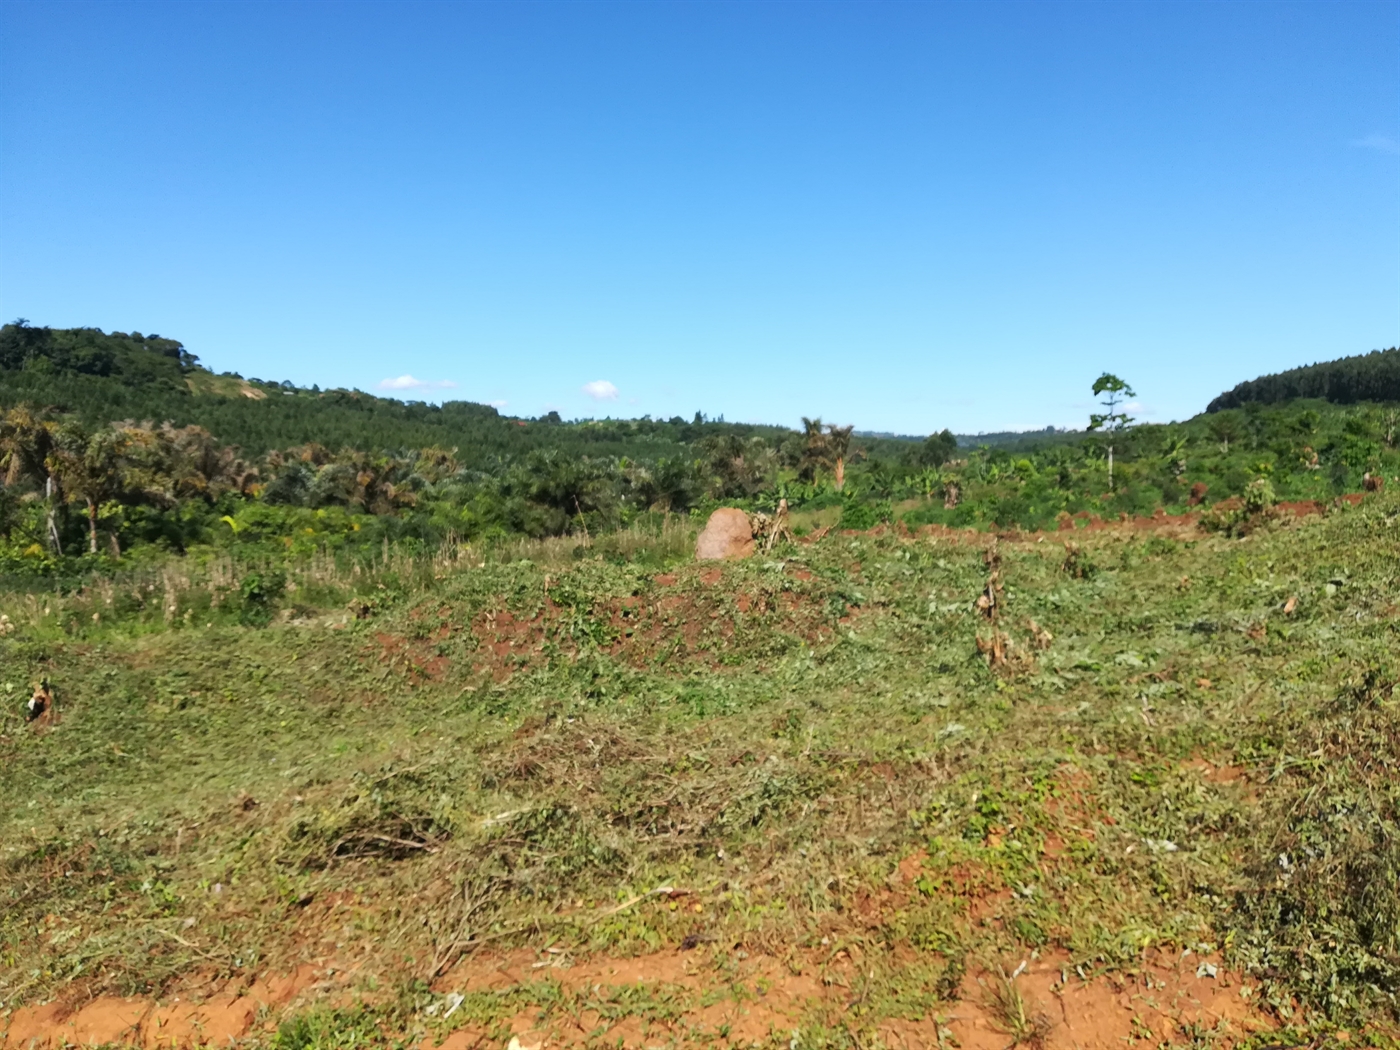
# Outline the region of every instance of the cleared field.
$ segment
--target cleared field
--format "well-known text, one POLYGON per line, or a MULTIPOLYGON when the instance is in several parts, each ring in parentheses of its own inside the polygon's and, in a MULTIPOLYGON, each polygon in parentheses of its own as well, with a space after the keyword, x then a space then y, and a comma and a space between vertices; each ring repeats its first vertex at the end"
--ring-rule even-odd
POLYGON ((1169 527, 1021 536, 836 534, 723 567, 688 564, 673 537, 663 549, 546 547, 510 563, 456 553, 353 573, 326 562, 293 570, 288 588, 265 567, 175 564, 74 595, 3 594, 0 607, 15 629, 0 639, 0 1026, 10 1047, 43 1041, 357 1046, 718 1045, 809 1047, 1275 1045, 1391 1039, 1400 977, 1400 769, 1394 689, 1400 608, 1400 501, 1372 495, 1360 506, 1264 527, 1240 540, 1169 527), (51 679, 57 717, 24 722, 31 682, 51 679))

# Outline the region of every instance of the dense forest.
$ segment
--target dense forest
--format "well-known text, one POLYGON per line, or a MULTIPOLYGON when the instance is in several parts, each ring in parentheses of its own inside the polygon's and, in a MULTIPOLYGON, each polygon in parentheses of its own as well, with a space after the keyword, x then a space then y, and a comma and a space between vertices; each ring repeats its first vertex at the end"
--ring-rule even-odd
POLYGON ((1365 401, 1382 402, 1400 401, 1400 348, 1391 348, 1297 368, 1247 381, 1214 399, 1206 408, 1211 413, 1255 403, 1270 404, 1303 398, 1321 399, 1336 404, 1354 404, 1365 401))
MULTIPOLYGON (((1241 499, 1255 507, 1283 499, 1327 501, 1397 473, 1397 408, 1380 400, 1348 401, 1361 381, 1325 380, 1346 405, 1308 397, 1273 403, 1264 395, 1175 425, 1136 425, 1122 412, 1094 416, 1097 428, 957 440, 947 429, 921 440, 866 435, 812 418, 793 429, 695 418, 563 421, 557 415, 519 420, 467 401, 435 405, 210 373, 177 341, 153 335, 39 328, 18 321, 0 330, 0 573, 38 576, 69 575, 173 552, 224 547, 294 557, 315 551, 374 552, 386 542, 434 547, 448 541, 487 544, 512 537, 589 536, 681 515, 702 516, 721 502, 769 512, 786 499, 798 531, 823 523, 863 529, 885 521, 979 527, 1052 528, 1068 519, 1216 507, 1223 528, 1241 499)), ((1400 358, 1389 350, 1340 362, 1337 376, 1378 376, 1400 358)))

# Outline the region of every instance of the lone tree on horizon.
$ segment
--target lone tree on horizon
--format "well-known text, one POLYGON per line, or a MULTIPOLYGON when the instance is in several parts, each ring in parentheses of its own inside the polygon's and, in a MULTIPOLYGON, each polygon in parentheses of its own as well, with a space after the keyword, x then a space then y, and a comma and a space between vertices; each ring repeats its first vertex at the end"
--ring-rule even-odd
POLYGON ((1108 447, 1108 473, 1109 491, 1113 492, 1113 458, 1114 452, 1113 435, 1121 432, 1131 425, 1133 418, 1119 410, 1123 403, 1136 396, 1132 388, 1123 380, 1112 374, 1105 372, 1093 383, 1092 393, 1100 398, 1104 412, 1091 414, 1089 431, 1105 430, 1110 436, 1108 447))

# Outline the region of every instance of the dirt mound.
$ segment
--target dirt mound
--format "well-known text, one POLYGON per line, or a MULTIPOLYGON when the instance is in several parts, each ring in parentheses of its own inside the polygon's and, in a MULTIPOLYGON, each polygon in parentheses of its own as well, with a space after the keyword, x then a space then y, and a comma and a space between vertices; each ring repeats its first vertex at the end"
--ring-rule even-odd
POLYGON ((719 508, 712 513, 704 529, 697 539, 696 560, 736 560, 750 557, 755 549, 752 526, 746 513, 736 508, 719 508))
MULTIPOLYGON (((784 637, 815 645, 831 638, 837 624, 852 613, 844 601, 833 602, 809 572, 794 568, 783 586, 748 585, 742 589, 725 588, 722 569, 663 574, 639 594, 612 598, 587 608, 557 603, 549 596, 531 616, 500 608, 478 613, 469 626, 477 644, 472 670, 501 681, 522 670, 541 665, 551 650, 572 655, 588 643, 638 667, 666 662, 718 668, 735 654, 757 655, 781 649, 784 637)), ((422 666, 436 675, 440 666, 424 659, 422 666)))

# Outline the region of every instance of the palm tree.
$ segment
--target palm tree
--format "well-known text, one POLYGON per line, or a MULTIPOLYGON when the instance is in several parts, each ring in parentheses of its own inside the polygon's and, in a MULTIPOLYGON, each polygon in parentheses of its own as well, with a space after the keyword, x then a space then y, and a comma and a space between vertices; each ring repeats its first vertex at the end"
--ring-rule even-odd
POLYGON ((804 442, 799 463, 799 474, 805 480, 813 480, 819 470, 830 469, 833 473, 835 490, 841 492, 844 486, 846 460, 851 456, 850 445, 854 426, 839 427, 833 424, 824 425, 819 417, 815 418, 802 417, 804 442))
POLYGON ((853 426, 839 427, 829 424, 826 435, 828 454, 833 464, 834 478, 834 487, 838 493, 844 489, 845 465, 850 449, 853 426))
POLYGON ((457 448, 448 449, 435 445, 420 449, 413 458, 414 472, 430 484, 437 484, 455 475, 461 467, 456 457, 457 448))
POLYGON ((698 445, 705 457, 704 463, 712 477, 713 494, 719 498, 752 496, 770 483, 777 470, 777 454, 761 437, 754 437, 747 440, 733 433, 708 436, 698 445))
POLYGON ((171 496, 178 498, 197 496, 212 501, 227 491, 233 490, 246 495, 258 476, 257 470, 241 459, 237 446, 223 445, 205 428, 194 425, 178 428, 167 422, 157 430, 151 432, 156 444, 155 452, 159 467, 168 478, 168 486, 171 496))
POLYGON ((28 405, 19 405, 5 413, 0 419, 0 465, 4 470, 4 484, 8 487, 27 481, 43 486, 47 505, 47 536, 55 552, 61 554, 62 550, 53 507, 62 497, 58 480, 48 465, 49 458, 55 450, 59 426, 57 421, 38 415, 28 405))
POLYGON ((814 481, 818 471, 827 468, 830 463, 827 437, 820 417, 813 419, 802 416, 803 430, 803 442, 799 463, 799 474, 805 481, 814 481))
POLYGON ((49 471, 61 480, 65 499, 69 502, 82 501, 86 507, 89 530, 89 552, 97 554, 98 512, 103 503, 121 497, 128 489, 125 456, 130 440, 128 435, 116 428, 105 428, 89 434, 76 424, 68 424, 59 429, 57 445, 46 461, 49 471))

